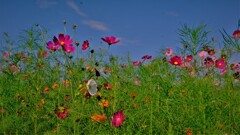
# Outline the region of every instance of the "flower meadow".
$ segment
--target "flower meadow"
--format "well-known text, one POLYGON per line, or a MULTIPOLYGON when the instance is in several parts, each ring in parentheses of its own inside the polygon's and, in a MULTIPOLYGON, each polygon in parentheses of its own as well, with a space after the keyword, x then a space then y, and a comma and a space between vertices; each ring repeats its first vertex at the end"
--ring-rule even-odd
POLYGON ((107 35, 99 39, 99 44, 93 43, 91 39, 78 40, 76 23, 72 27, 73 34, 66 33, 67 24, 64 20, 64 31, 52 36, 38 24, 24 31, 21 35, 19 41, 14 42, 7 33, 3 33, 4 37, 1 41, 0 76, 0 134, 97 134, 181 134, 185 135, 200 134, 240 134, 240 58, 237 58, 238 62, 232 62, 232 58, 240 52, 240 31, 239 27, 230 34, 223 29, 220 32, 222 36, 221 47, 217 47, 217 40, 210 37, 206 25, 191 27, 183 25, 178 31, 181 46, 177 48, 163 48, 155 58, 152 54, 143 54, 139 60, 132 60, 130 54, 125 57, 118 57, 110 52, 116 46, 120 45, 121 39, 115 36, 107 35))

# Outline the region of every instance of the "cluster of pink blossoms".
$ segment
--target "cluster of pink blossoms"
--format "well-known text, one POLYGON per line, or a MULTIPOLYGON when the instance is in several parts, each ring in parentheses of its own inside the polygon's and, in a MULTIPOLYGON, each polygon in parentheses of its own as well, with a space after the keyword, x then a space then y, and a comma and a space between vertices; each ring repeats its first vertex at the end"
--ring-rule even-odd
POLYGON ((55 51, 60 49, 61 46, 62 48, 65 52, 70 53, 75 51, 75 48, 72 43, 73 41, 70 37, 69 35, 59 34, 58 37, 58 39, 55 35, 53 38, 53 42, 51 41, 47 42, 47 48, 50 50, 55 51))

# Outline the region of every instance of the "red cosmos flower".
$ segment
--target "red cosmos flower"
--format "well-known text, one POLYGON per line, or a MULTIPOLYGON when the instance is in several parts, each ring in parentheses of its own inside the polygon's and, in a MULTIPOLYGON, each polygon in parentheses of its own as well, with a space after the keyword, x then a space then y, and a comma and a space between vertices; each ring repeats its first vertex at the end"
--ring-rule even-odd
POLYGON ((88 40, 85 40, 82 45, 82 50, 86 50, 89 46, 89 44, 88 40))
POLYGON ((173 65, 177 66, 181 66, 183 64, 182 61, 182 60, 180 56, 173 56, 173 58, 172 56, 168 62, 172 64, 173 65))
POLYGON ((65 45, 63 46, 63 50, 68 53, 74 52, 75 51, 75 47, 71 44, 69 45, 65 45))
POLYGON ((214 64, 214 60, 210 57, 208 57, 204 59, 204 65, 208 67, 215 65, 214 64))
POLYGON ((185 57, 185 62, 190 62, 193 58, 193 56, 191 55, 189 55, 185 57))
POLYGON ((54 51, 59 50, 60 46, 61 45, 56 44, 51 41, 50 41, 48 42, 47 43, 47 49, 54 51))
POLYGON ((168 56, 172 55, 172 51, 173 53, 172 48, 166 48, 166 51, 165 49, 164 54, 168 56))
POLYGON ((215 65, 215 67, 221 69, 225 68, 227 64, 224 59, 220 58, 221 59, 216 60, 215 65))
POLYGON ((118 127, 122 125, 126 117, 123 113, 122 111, 117 111, 117 113, 116 111, 111 119, 110 119, 112 123, 112 126, 118 127))
POLYGON ((64 34, 59 34, 58 36, 58 40, 54 35, 53 39, 54 43, 62 46, 69 45, 71 45, 73 41, 72 40, 69 35, 65 35, 64 37, 64 34))
POLYGON ((57 110, 56 114, 59 118, 64 119, 68 116, 68 111, 66 110, 62 111, 64 112, 58 111, 57 110))
POLYGON ((232 35, 233 35, 233 38, 238 39, 236 38, 240 38, 240 30, 235 30, 232 35))
POLYGON ((116 40, 116 37, 112 36, 110 37, 101 38, 102 40, 108 43, 108 45, 115 44, 119 42, 120 42, 120 40, 116 40))
POLYGON ((104 84, 104 88, 107 90, 111 90, 111 86, 112 88, 111 84, 104 84))
POLYGON ((140 61, 135 61, 133 62, 132 62, 134 66, 138 66, 142 64, 141 63, 140 61))

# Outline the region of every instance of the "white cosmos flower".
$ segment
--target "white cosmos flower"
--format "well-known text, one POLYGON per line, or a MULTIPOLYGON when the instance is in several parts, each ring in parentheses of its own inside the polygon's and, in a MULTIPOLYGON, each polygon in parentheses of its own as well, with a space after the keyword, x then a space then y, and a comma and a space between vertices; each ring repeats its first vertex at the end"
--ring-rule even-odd
POLYGON ((87 83, 87 87, 89 94, 93 96, 94 95, 95 95, 98 89, 97 88, 97 84, 95 80, 94 79, 90 79, 87 83))

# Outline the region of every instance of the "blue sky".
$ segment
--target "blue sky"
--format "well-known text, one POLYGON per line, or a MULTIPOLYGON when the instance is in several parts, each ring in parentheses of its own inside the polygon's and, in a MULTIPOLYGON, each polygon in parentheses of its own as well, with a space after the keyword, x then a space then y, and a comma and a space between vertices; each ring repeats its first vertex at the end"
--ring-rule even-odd
POLYGON ((11 38, 17 41, 17 38, 22 30, 29 28, 34 24, 38 23, 49 31, 49 40, 51 40, 52 36, 64 31, 63 28, 63 20, 67 20, 67 31, 72 37, 72 26, 75 22, 77 25, 77 40, 81 43, 85 40, 90 40, 90 46, 96 48, 102 45, 100 38, 107 36, 115 36, 121 40, 122 42, 111 47, 110 53, 119 55, 120 56, 125 56, 129 51, 132 57, 132 58, 136 60, 147 54, 150 55, 157 56, 161 48, 172 47, 176 50, 176 48, 182 46, 179 42, 178 29, 184 24, 191 26, 198 26, 201 24, 207 24, 207 29, 212 31, 211 35, 219 40, 216 45, 222 45, 222 39, 219 31, 223 28, 230 34, 237 29, 237 23, 240 18, 240 0, 155 0, 0 0, 0 28, 1 40, 2 38, 3 32, 8 32, 11 38))

